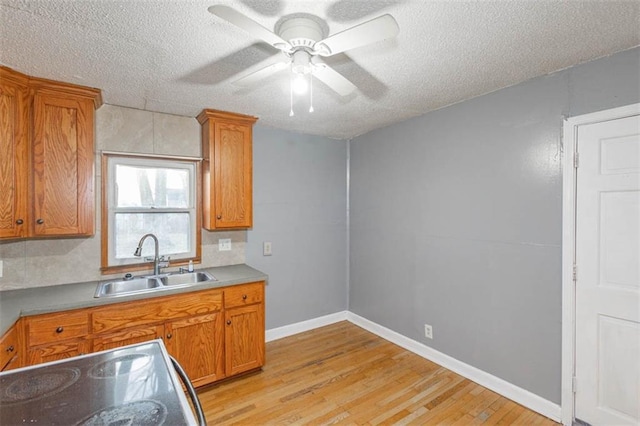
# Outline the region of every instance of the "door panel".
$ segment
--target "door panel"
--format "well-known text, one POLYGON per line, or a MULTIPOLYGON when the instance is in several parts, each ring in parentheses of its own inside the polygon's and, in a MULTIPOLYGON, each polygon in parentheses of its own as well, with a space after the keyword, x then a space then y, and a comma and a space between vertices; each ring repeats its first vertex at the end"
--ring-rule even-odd
POLYGON ((221 379, 224 375, 223 352, 223 342, 222 313, 215 313, 207 315, 187 318, 166 323, 165 328, 165 342, 168 352, 181 364, 195 387, 221 379))
POLYGON ((34 234, 39 236, 52 235, 93 235, 94 190, 93 185, 93 104, 91 100, 78 100, 39 93, 34 98, 33 185, 34 195, 34 234))
POLYGON ((577 269, 576 294, 576 417, 591 424, 637 425, 640 419, 640 118, 635 116, 627 118, 580 126, 578 132, 579 167, 577 171, 576 261, 577 269))
POLYGON ((264 328, 263 305, 259 304, 226 310, 225 315, 226 330, 225 335, 226 365, 226 372, 227 376, 236 374, 261 367, 264 363, 264 328))

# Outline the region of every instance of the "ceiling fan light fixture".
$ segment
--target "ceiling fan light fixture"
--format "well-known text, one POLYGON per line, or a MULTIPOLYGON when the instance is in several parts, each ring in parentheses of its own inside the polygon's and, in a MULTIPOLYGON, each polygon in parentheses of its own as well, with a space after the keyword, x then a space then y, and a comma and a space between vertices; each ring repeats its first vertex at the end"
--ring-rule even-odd
POLYGON ((285 16, 278 21, 272 31, 245 15, 226 5, 215 5, 208 8, 209 12, 245 31, 254 37, 281 51, 288 60, 270 64, 235 81, 249 84, 274 73, 290 65, 290 116, 294 116, 293 105, 293 94, 310 92, 309 112, 313 112, 313 76, 341 96, 351 95, 357 88, 353 83, 322 61, 321 57, 326 57, 396 37, 399 31, 399 25, 391 15, 386 14, 354 26, 329 36, 329 28, 325 21, 314 15, 303 13, 298 13, 285 16))
POLYGON ((298 73, 294 71, 291 83, 294 94, 299 95, 303 95, 307 93, 308 89, 308 82, 306 78, 304 73, 298 73))

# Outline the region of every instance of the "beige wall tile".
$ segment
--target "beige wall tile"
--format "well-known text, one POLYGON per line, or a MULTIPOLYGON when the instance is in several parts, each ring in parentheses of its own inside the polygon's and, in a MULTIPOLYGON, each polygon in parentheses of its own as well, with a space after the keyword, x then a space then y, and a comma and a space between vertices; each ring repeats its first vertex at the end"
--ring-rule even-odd
POLYGON ((100 241, 98 236, 89 238, 36 240, 26 242, 26 283, 28 287, 35 287, 76 282, 92 281, 100 279, 100 241))
POLYGON ((195 118, 186 117, 157 113, 153 113, 153 125, 154 153, 158 154, 195 157, 201 157, 200 126, 195 118))
POLYGON ((237 231, 210 231, 202 230, 202 267, 210 267, 227 265, 245 263, 245 247, 247 239, 247 231, 243 230, 237 231), (232 241, 232 251, 218 251, 218 239, 230 238, 232 241))
POLYGON ((109 105, 104 105, 96 111, 96 146, 98 151, 106 150, 111 151, 138 153, 153 153, 153 113, 151 112, 109 105))
POLYGON ((0 259, 3 260, 3 275, 0 279, 0 290, 7 290, 17 288, 22 288, 26 286, 25 282, 26 264, 26 241, 14 241, 12 242, 4 242, 0 243, 0 259))

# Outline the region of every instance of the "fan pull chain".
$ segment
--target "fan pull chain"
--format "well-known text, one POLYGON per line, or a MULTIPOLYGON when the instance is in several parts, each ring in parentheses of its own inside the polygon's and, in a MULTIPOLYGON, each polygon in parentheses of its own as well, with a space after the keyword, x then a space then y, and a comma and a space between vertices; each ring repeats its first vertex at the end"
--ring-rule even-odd
POLYGON ((309 73, 309 78, 310 98, 310 102, 309 113, 313 113, 314 112, 313 103, 313 77, 312 72, 313 68, 311 66, 309 73))
POLYGON ((290 111, 289 115, 290 117, 294 116, 293 105, 293 86, 294 82, 293 63, 291 67, 290 78, 290 111))

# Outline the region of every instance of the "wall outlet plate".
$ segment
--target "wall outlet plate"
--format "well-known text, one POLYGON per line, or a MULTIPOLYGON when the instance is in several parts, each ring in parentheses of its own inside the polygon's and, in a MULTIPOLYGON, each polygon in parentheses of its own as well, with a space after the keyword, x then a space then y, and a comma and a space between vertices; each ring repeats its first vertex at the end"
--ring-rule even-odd
POLYGON ((424 325, 425 329, 425 337, 431 339, 433 339, 433 330, 431 325, 426 324, 424 325))
POLYGON ((230 251, 231 249, 231 239, 219 239, 219 245, 218 247, 219 251, 230 251))
POLYGON ((263 242, 263 256, 271 256, 272 254, 272 243, 270 242, 263 242))

